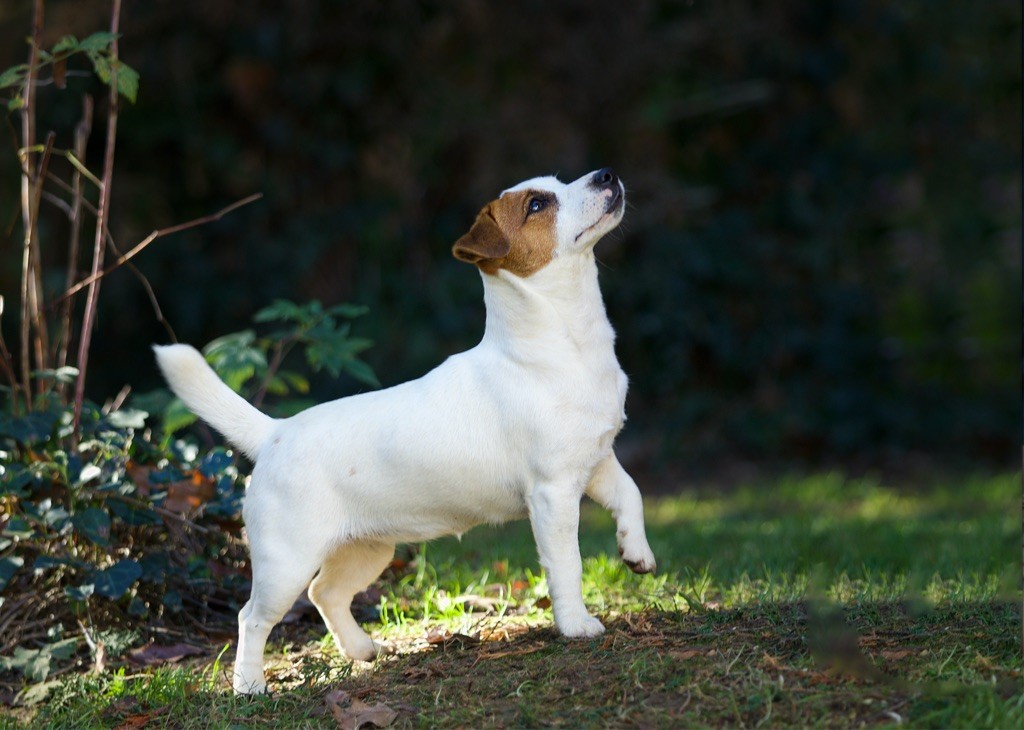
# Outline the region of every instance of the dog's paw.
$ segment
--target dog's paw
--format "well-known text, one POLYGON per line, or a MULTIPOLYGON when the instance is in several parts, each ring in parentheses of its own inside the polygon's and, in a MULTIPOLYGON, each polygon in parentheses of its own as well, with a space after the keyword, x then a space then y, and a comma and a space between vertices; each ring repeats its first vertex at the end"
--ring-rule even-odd
POLYGON ((363 636, 356 640, 349 642, 345 647, 345 652, 349 659, 367 662, 372 662, 379 656, 383 654, 390 653, 389 647, 377 643, 364 634, 363 636))
POLYGON ((624 563, 635 573, 640 574, 653 573, 656 569, 656 561, 651 549, 645 544, 639 547, 633 546, 626 547, 619 545, 619 553, 624 563))
POLYGON ((258 676, 249 676, 245 673, 234 673, 232 680, 232 684, 234 692, 241 695, 251 695, 264 694, 268 692, 267 684, 261 670, 258 676))
POLYGON ((606 630, 601 621, 590 615, 584 614, 583 616, 570 619, 556 620, 556 625, 560 633, 567 638, 590 638, 601 635, 606 630))

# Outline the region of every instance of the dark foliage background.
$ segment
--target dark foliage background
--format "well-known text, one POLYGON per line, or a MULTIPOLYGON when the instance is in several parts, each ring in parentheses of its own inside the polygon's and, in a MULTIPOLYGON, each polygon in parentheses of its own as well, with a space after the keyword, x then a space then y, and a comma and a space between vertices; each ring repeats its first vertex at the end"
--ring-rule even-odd
MULTIPOLYGON (((631 388, 625 445, 634 461, 691 468, 732 459, 809 464, 844 462, 895 463, 916 454, 944 463, 1014 463, 1020 435, 1020 4, 1007 0, 705 2, 450 2, 153 0, 125 3, 121 55, 142 74, 139 101, 121 112, 113 204, 114 236, 125 249, 153 229, 209 213, 256 190, 266 198, 212 225, 159 241, 138 258, 180 340, 198 344, 247 326, 254 312, 278 297, 368 304, 372 311, 355 329, 378 343, 365 356, 386 386, 419 375, 451 353, 475 344, 484 324, 479 276, 448 254, 481 205, 518 179, 550 172, 569 179, 602 165, 613 165, 628 184, 632 207, 622 231, 599 245, 603 287, 631 388)), ((89 394, 100 402, 130 382, 139 392, 159 385, 148 343, 167 340, 138 281, 121 271, 104 282, 89 394)), ((14 133, 0 149, 0 290, 9 300, 4 326, 12 343, 19 274, 18 181, 14 133)), ((47 3, 46 42, 107 27, 108 2, 69 0, 47 3)), ((30 5, 21 0, 0 7, 0 69, 24 60, 30 5)), ((57 146, 69 147, 80 96, 46 87, 40 98, 41 120, 59 131, 57 146)), ((339 396, 362 386, 346 380, 318 383, 319 398, 339 396)), ((51 294, 63 282, 62 243, 52 248, 51 294)), ((78 92, 99 82, 72 78, 68 85, 78 92)))

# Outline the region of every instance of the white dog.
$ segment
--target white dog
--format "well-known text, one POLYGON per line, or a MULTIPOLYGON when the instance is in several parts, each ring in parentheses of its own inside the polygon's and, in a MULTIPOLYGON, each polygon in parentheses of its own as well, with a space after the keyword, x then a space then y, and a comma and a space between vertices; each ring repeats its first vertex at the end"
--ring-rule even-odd
POLYGON ((353 596, 377 578, 392 558, 395 544, 463 533, 476 525, 529 517, 550 590, 556 627, 566 637, 593 637, 605 631, 601 622, 589 614, 582 598, 578 528, 581 498, 585 493, 610 510, 616 520, 619 551, 627 565, 638 574, 655 570, 655 560, 646 539, 640 492, 613 454, 613 442, 623 423, 627 380, 614 354, 614 336, 600 294, 593 246, 623 218, 625 190, 610 169, 601 169, 567 185, 550 176, 531 179, 507 190, 481 211, 471 229, 452 247, 455 258, 478 266, 484 283, 486 326, 482 342, 415 381, 318 405, 287 419, 276 420, 258 411, 224 384, 195 349, 181 344, 155 348, 159 364, 172 389, 190 409, 256 461, 243 509, 252 562, 252 595, 239 614, 239 641, 232 685, 240 694, 266 691, 262 659, 268 634, 306 587, 341 651, 353 659, 372 660, 381 649, 358 625, 349 610, 353 596))

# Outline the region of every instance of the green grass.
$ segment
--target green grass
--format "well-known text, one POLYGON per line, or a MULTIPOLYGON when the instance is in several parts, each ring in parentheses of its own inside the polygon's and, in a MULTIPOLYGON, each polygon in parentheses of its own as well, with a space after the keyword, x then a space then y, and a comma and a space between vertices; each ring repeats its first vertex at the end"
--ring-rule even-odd
POLYGON ((105 727, 127 722, 136 727, 335 727, 326 695, 338 687, 360 702, 385 704, 398 712, 395 726, 808 726, 1019 727, 1024 721, 1020 635, 1020 476, 965 478, 908 490, 825 475, 769 481, 726 493, 697 493, 648 501, 648 535, 660 565, 657 576, 634 576, 618 561, 611 519, 594 505, 585 503, 581 531, 585 599, 609 627, 605 637, 568 643, 553 631, 528 524, 476 529, 459 541, 447 538, 421 547, 403 577, 385 584, 380 622, 368 627, 398 651, 372 664, 354 666, 339 658, 317 622, 276 630, 267 666, 274 696, 236 699, 227 689, 226 670, 232 648, 217 667, 213 661, 224 645, 212 646, 208 660, 133 675, 131 669, 68 676, 39 707, 20 708, 0 726, 26 723, 41 727, 105 727))

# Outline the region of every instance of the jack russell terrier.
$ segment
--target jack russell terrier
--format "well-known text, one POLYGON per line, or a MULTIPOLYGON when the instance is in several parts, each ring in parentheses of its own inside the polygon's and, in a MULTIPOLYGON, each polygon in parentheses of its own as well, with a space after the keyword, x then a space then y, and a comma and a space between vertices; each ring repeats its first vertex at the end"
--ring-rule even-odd
POLYGON ((613 443, 623 424, 627 381, 614 353, 614 336, 599 289, 593 245, 622 220, 626 194, 617 176, 606 167, 565 185, 553 177, 535 177, 505 191, 479 213, 471 229, 452 246, 456 259, 476 265, 483 278, 487 322, 481 344, 448 360, 418 380, 318 405, 287 419, 269 418, 227 387, 194 348, 182 344, 154 348, 164 377, 186 405, 256 462, 243 507, 253 574, 251 597, 239 613, 239 638, 232 685, 237 693, 266 692, 263 657, 267 636, 306 587, 340 650, 353 659, 371 661, 382 650, 360 627, 349 610, 353 596, 375 580, 392 559, 396 543, 422 541, 528 516, 548 582, 556 627, 567 638, 595 637, 605 629, 587 610, 582 597, 578 531, 581 497, 586 494, 611 511, 616 521, 619 553, 635 573, 654 572, 656 564, 646 537, 640 491, 613 453, 613 443))

